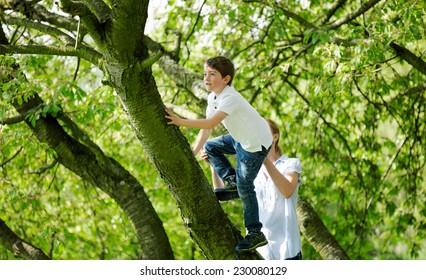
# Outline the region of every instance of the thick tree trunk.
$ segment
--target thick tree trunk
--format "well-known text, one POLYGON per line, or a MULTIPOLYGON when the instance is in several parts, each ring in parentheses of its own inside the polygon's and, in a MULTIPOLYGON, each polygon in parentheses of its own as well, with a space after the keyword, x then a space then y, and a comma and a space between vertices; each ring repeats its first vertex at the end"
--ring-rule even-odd
POLYGON ((22 258, 28 260, 49 260, 50 258, 40 249, 36 247, 31 244, 24 241, 11 230, 1 218, 0 220, 0 244, 13 253, 17 257, 22 258))
MULTIPOLYGON (((241 257, 235 253, 235 247, 242 237, 240 233, 227 217, 213 194, 211 187, 201 168, 192 153, 189 143, 176 126, 167 125, 164 106, 151 71, 152 57, 150 59, 144 40, 143 27, 146 21, 147 9, 147 1, 129 0, 116 5, 113 12, 114 17, 109 26, 105 29, 109 54, 104 54, 107 59, 104 70, 110 83, 116 90, 138 138, 163 179, 167 183, 181 213, 183 221, 193 239, 208 259, 233 259, 241 257), (130 37, 135 38, 129 41, 130 37)), ((258 258, 257 254, 240 256, 244 258, 258 258)))

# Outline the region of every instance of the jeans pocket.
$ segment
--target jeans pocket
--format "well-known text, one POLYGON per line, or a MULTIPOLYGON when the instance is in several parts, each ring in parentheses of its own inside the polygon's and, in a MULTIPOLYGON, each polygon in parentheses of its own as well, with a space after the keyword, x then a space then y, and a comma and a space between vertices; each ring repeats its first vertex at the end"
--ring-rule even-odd
POLYGON ((246 183, 253 181, 256 177, 259 170, 263 161, 262 162, 262 157, 260 157, 254 153, 248 153, 244 155, 243 155, 240 160, 240 169, 241 173, 240 176, 246 180, 246 183))

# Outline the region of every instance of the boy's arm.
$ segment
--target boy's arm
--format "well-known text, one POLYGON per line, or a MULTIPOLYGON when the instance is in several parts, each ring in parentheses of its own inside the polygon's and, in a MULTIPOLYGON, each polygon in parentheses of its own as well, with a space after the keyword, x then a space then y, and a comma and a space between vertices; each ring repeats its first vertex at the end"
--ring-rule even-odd
POLYGON ((194 145, 193 152, 194 156, 198 154, 199 152, 203 147, 205 143, 209 137, 211 133, 211 129, 201 129, 197 137, 196 141, 194 145))
POLYGON ((168 115, 165 116, 170 120, 167 124, 173 124, 178 126, 182 126, 201 129, 212 129, 220 123, 228 114, 224 112, 220 111, 217 111, 211 118, 207 119, 183 119, 174 114, 169 108, 165 108, 168 115))

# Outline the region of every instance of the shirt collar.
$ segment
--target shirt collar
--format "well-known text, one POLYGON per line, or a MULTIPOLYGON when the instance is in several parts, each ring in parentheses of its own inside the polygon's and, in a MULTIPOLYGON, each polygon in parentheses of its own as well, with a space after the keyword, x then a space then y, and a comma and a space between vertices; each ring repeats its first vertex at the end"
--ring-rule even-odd
MULTIPOLYGON (((219 97, 225 93, 228 92, 234 91, 234 87, 232 86, 227 85, 226 87, 225 85, 225 87, 218 96, 219 97)), ((217 96, 215 92, 212 92, 216 95, 214 96, 217 96)))
POLYGON ((279 158, 277 159, 275 163, 282 162, 290 158, 286 155, 284 154, 279 158))

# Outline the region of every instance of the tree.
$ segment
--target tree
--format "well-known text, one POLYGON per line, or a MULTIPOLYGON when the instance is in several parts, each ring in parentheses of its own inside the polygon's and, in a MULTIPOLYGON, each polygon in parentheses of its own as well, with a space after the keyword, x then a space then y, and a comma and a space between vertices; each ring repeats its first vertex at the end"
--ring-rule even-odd
MULTIPOLYGON (((240 1, 233 3, 218 1, 168 1, 159 12, 157 28, 149 38, 144 34, 149 1, 62 1, 60 8, 70 17, 61 16, 54 12, 55 5, 49 1, 1 1, 3 26, 7 29, 1 37, 0 53, 55 55, 46 57, 19 56, 21 68, 29 80, 43 79, 46 83, 34 89, 39 94, 43 93, 44 107, 36 112, 19 112, 36 128, 47 117, 59 112, 88 111, 74 115, 88 131, 97 127, 88 121, 90 116, 102 119, 102 110, 96 111, 85 106, 98 97, 88 95, 77 82, 59 83, 47 76, 52 74, 46 66, 55 64, 58 55, 79 57, 75 73, 69 68, 54 74, 60 80, 64 75, 89 78, 93 65, 102 71, 103 83, 113 89, 149 159, 168 186, 191 237, 207 258, 216 259, 236 258, 233 248, 241 237, 237 227, 238 204, 219 205, 212 194, 202 168, 192 155, 188 141, 176 127, 167 126, 164 116, 164 103, 172 103, 183 112, 194 112, 199 116, 205 103, 199 93, 200 86, 192 78, 206 57, 221 53, 230 56, 237 66, 236 87, 267 116, 277 120, 284 131, 282 141, 286 152, 302 158, 305 186, 301 190, 303 196, 309 198, 323 222, 351 258, 421 258, 425 223, 422 193, 425 189, 424 128, 424 59, 424 4, 419 1, 318 1, 240 1), (171 72, 171 65, 192 71, 171 72), (51 86, 60 90, 60 97, 48 90, 51 86), (398 246, 406 246, 402 253, 397 250, 398 246), (401 239, 400 235, 409 235, 410 239, 401 239)), ((9 168, 10 164, 22 165, 23 151, 27 151, 30 141, 23 141, 24 127, 16 125, 4 127, 9 142, 2 148, 4 181, 11 186, 6 193, 9 199, 18 188, 9 182, 19 174, 19 168, 9 168)), ((19 103, 25 101, 25 90, 21 88, 16 96, 9 91, 7 83, 3 83, 3 118, 13 116, 12 100, 19 103)), ((44 162, 55 159, 57 154, 48 149, 44 162)), ((313 258, 319 257, 308 246, 304 255, 313 258)), ((194 130, 182 129, 190 141, 194 136, 194 130)), ((50 174, 39 181, 47 180, 56 171, 50 169, 50 174)), ((44 161, 39 156, 33 165, 44 161)), ((30 200, 31 207, 41 206, 30 200)), ((71 60, 62 60, 69 66, 71 60)))
MULTIPOLYGON (((199 166, 192 154, 187 141, 176 127, 171 127, 166 124, 164 116, 164 106, 158 93, 150 66, 158 59, 158 55, 150 57, 143 41, 143 33, 146 17, 148 2, 130 1, 122 3, 114 3, 112 11, 104 2, 90 3, 84 5, 68 1, 62 1, 63 9, 71 14, 80 16, 85 28, 93 40, 98 50, 83 46, 79 48, 31 46, 27 49, 38 49, 38 53, 49 54, 78 55, 102 69, 108 78, 106 82, 115 89, 125 110, 128 115, 137 135, 151 159, 166 182, 171 186, 171 190, 176 200, 185 202, 179 204, 182 215, 193 238, 208 258, 228 258, 236 253, 231 249, 240 236, 238 232, 229 221, 211 192, 208 183, 199 166), (216 240, 221 240, 221 236, 230 236, 229 240, 222 242, 222 246, 214 246, 216 240), (219 230, 211 231, 212 226, 219 230), (136 28, 132 30, 127 27, 132 26, 136 28)), ((36 24, 36 29, 42 30, 55 37, 63 37, 68 43, 76 41, 61 31, 40 23, 36 24)), ((15 3, 10 2, 5 4, 14 5, 17 9, 22 8, 24 13, 37 10, 25 2, 15 3)), ((35 127, 39 126, 43 119, 37 119, 32 123, 35 127)), ((1 50, 5 52, 9 45, 3 45, 1 50)), ((5 21, 10 23, 17 19, 12 18, 5 21)), ((31 22, 23 20, 25 24, 31 25, 31 22)), ((19 94, 26 102, 26 97, 19 94)), ((76 26, 71 24, 70 29, 76 26)))

